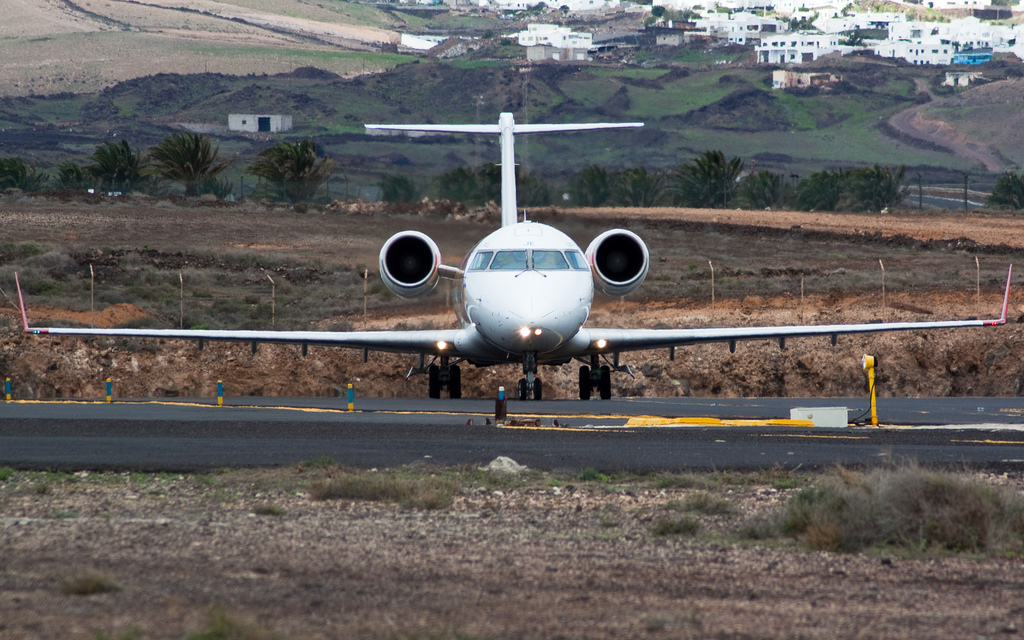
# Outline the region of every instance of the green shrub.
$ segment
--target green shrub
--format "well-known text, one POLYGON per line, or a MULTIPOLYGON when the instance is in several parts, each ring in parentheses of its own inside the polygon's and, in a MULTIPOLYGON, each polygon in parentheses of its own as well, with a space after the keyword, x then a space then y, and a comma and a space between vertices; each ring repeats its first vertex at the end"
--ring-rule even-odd
POLYGON ((687 517, 676 519, 663 519, 659 520, 653 525, 652 530, 653 535, 661 537, 672 535, 692 535, 696 533, 699 528, 699 521, 695 518, 687 517))
POLYGON ((119 591, 121 588, 118 584, 101 572, 94 570, 86 570, 77 572, 61 581, 59 585, 60 592, 66 595, 86 595, 119 591))
POLYGON ((791 499, 786 506, 782 527, 784 533, 801 537, 811 548, 838 551, 855 551, 874 546, 890 546, 915 550, 938 549, 973 552, 1020 551, 1024 546, 1024 499, 963 475, 937 472, 910 465, 905 467, 880 469, 864 474, 856 474, 843 469, 820 484, 803 490, 791 499))

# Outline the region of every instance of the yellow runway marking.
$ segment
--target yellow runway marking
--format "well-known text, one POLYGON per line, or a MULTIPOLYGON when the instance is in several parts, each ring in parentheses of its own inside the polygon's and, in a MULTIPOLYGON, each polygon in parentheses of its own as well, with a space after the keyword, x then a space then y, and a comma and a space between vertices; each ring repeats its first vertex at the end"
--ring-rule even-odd
POLYGON ((950 442, 970 443, 991 444, 1013 444, 1020 445, 1024 444, 1024 442, 1020 441, 1008 441, 994 440, 985 439, 981 440, 951 440, 950 442))
POLYGON ((499 427, 503 429, 529 430, 542 431, 564 431, 587 432, 598 430, 607 431, 625 432, 626 430, 621 427, 582 427, 528 426, 511 426, 506 425, 499 427))
POLYGON ((780 437, 803 438, 832 439, 846 439, 861 440, 870 439, 866 436, 855 436, 833 435, 822 435, 800 434, 762 434, 762 437, 780 437))
POLYGON ((691 417, 684 417, 668 418, 652 416, 628 418, 626 426, 630 427, 687 425, 700 426, 731 426, 746 427, 769 426, 814 427, 813 421, 807 420, 773 419, 727 419, 691 417))

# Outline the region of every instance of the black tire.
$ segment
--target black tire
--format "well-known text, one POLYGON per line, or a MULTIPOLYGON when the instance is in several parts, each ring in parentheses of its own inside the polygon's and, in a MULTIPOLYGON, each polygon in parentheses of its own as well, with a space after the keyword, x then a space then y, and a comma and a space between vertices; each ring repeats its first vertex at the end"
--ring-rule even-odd
POLYGON ((533 396, 534 400, 538 401, 542 400, 542 384, 541 379, 535 377, 533 388, 533 396))
POLYGON ((428 368, 428 397, 432 399, 439 399, 441 391, 440 376, 440 371, 438 365, 430 365, 428 368))
POLYGON ((449 366, 449 397, 452 399, 459 399, 462 397, 461 386, 461 372, 458 365, 449 366))
POLYGON ((584 365, 579 368, 579 398, 582 400, 589 400, 591 397, 592 386, 590 376, 590 368, 584 365))
POLYGON ((525 378, 520 378, 518 385, 518 399, 524 401, 528 399, 528 395, 527 382, 525 378))
POLYGON ((607 400, 611 398, 611 382, 610 369, 606 366, 602 366, 600 369, 600 380, 599 384, 600 398, 603 400, 607 400))

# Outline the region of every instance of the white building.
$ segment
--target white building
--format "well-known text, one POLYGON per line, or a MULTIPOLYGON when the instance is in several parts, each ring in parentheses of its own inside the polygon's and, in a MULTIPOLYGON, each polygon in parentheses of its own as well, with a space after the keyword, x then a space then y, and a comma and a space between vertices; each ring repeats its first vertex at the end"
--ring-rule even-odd
POLYGON ((286 115, 261 115, 239 114, 228 114, 228 129, 232 131, 277 133, 291 130, 293 125, 293 117, 286 115))
POLYGON ((428 35, 418 35, 402 33, 400 39, 400 46, 420 51, 426 51, 431 49, 446 40, 448 36, 428 35))
POLYGON ((905 14, 899 13, 865 12, 846 15, 838 15, 831 17, 820 16, 814 23, 814 27, 825 33, 837 34, 857 30, 880 29, 888 29, 889 25, 893 23, 906 21, 905 14))
POLYGON ((551 24, 541 24, 529 24, 527 30, 518 33, 518 43, 523 46, 530 47, 550 47, 557 49, 589 50, 593 45, 593 33, 574 32, 569 28, 551 24))
POLYGON ((889 37, 887 41, 872 47, 876 54, 882 57, 901 58, 914 64, 926 64, 947 65, 952 63, 953 57, 957 52, 971 49, 1008 48, 1017 35, 1013 27, 996 27, 972 17, 952 21, 948 23, 916 22, 892 23, 889 28, 889 37))
POLYGON ((991 0, 924 0, 922 4, 927 7, 938 10, 949 9, 982 9, 991 7, 991 0))
POLYGON ((849 52, 853 48, 839 45, 839 36, 835 34, 814 34, 803 32, 781 34, 766 38, 756 48, 758 62, 772 64, 799 64, 816 60, 823 56, 838 52, 842 54, 849 52))
POLYGON ((778 15, 791 16, 795 13, 802 12, 806 12, 811 13, 816 12, 820 15, 832 15, 841 13, 843 7, 849 3, 843 2, 837 2, 834 0, 781 0, 773 3, 774 10, 778 15))
POLYGON ((529 9, 544 1, 550 8, 556 8, 567 6, 570 12, 576 13, 587 12, 601 12, 616 9, 620 6, 620 0, 480 0, 478 5, 483 7, 488 6, 499 10, 512 11, 521 11, 529 9))
POLYGON ((785 31, 787 27, 786 23, 775 19, 761 17, 747 12, 739 12, 731 14, 711 13, 694 21, 697 30, 706 31, 709 35, 726 40, 731 43, 742 45, 760 42, 766 37, 785 31))

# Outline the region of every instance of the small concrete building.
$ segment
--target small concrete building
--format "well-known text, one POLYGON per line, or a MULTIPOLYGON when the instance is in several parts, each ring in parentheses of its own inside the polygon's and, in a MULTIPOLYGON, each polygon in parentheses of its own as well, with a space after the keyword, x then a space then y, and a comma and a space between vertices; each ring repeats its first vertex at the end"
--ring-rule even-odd
POLYGON ((264 115, 242 114, 229 114, 228 130, 257 133, 275 133, 289 131, 293 126, 293 117, 288 115, 264 115))

